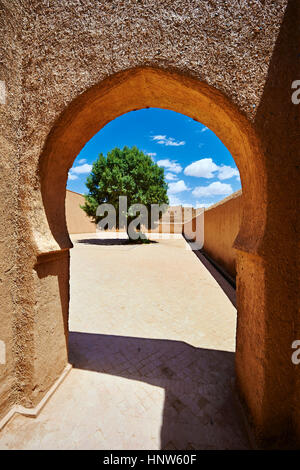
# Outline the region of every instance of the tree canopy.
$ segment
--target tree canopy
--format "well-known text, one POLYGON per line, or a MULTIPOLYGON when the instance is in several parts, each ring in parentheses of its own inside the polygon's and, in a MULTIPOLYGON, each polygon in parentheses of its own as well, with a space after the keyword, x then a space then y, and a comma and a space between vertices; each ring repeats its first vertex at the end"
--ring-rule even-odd
MULTIPOLYGON (((160 167, 154 162, 150 156, 145 154, 135 146, 131 148, 125 146, 123 149, 115 148, 108 152, 106 157, 101 153, 93 164, 91 173, 87 178, 86 185, 89 193, 84 195, 85 199, 85 204, 81 207, 92 220, 97 224, 102 218, 97 215, 96 212, 99 205, 107 203, 112 205, 116 211, 116 228, 119 228, 119 196, 126 196, 128 208, 134 204, 143 204, 147 208, 150 215, 151 204, 168 204, 167 190, 168 186, 164 178, 164 169, 160 167)), ((128 223, 130 222, 130 215, 128 212, 126 216, 128 223)))

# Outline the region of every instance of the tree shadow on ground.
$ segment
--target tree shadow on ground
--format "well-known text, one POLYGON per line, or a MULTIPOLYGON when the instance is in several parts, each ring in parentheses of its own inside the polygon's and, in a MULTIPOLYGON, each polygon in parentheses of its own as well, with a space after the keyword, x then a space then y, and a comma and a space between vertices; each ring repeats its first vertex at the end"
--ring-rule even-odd
POLYGON ((196 348, 186 343, 179 341, 152 339, 74 332, 69 333, 69 359, 75 368, 99 372, 142 382, 163 388, 165 392, 165 397, 161 430, 161 449, 167 450, 172 449, 249 449, 248 439, 236 407, 232 386, 234 375, 234 353, 230 352, 196 348))
POLYGON ((95 239, 84 239, 76 240, 76 244, 77 243, 92 245, 106 246, 121 245, 130 245, 128 246, 136 245, 141 246, 139 245, 157 243, 156 241, 147 239, 145 242, 131 241, 133 240, 125 239, 108 238, 106 239, 97 238, 95 239))

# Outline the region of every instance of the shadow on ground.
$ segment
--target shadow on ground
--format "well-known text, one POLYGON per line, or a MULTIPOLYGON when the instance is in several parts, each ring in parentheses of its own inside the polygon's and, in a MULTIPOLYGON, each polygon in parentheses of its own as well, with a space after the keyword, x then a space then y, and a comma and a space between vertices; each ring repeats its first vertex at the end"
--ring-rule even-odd
POLYGON ((161 450, 176 449, 180 450, 191 449, 243 449, 249 447, 246 434, 235 407, 235 402, 232 390, 232 383, 234 375, 234 353, 196 348, 186 343, 179 341, 139 338, 85 333, 81 332, 69 332, 69 359, 75 368, 83 369, 113 375, 147 383, 165 389, 165 398, 161 430, 161 450))
POLYGON ((234 307, 237 308, 236 293, 236 289, 231 284, 224 276, 207 258, 203 252, 196 250, 194 253, 200 261, 206 268, 214 278, 234 307))
MULTIPOLYGON (((97 238, 95 239, 81 239, 76 241, 76 243, 92 245, 108 246, 119 245, 143 245, 143 243, 126 239, 121 239, 111 238, 103 239, 97 238)), ((147 239, 144 243, 144 244, 148 244, 157 243, 156 241, 147 239)))
POLYGON ((236 295, 235 280, 232 279, 230 283, 221 271, 216 268, 208 258, 204 251, 197 249, 198 250, 193 249, 193 242, 184 237, 185 241, 191 248, 193 252, 197 257, 204 267, 206 268, 216 281, 235 308, 237 308, 236 295))

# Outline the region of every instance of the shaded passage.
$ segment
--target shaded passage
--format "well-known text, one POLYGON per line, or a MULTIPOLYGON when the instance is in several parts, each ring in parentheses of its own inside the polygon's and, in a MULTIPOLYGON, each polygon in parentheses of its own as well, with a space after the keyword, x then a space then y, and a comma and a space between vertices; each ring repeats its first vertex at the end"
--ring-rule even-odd
MULTIPOLYGON (((76 368, 114 375, 137 381, 141 381, 164 389, 164 400, 161 430, 161 449, 188 449, 247 448, 247 438, 241 432, 241 425, 234 412, 235 404, 232 395, 231 379, 234 373, 234 353, 196 348, 179 341, 161 340, 72 332, 70 332, 70 360, 76 368)), ((153 406, 155 399, 155 395, 146 394, 142 403, 146 416, 153 406)), ((116 420, 123 407, 116 411, 116 420)), ((136 400, 138 404, 140 391, 137 391, 136 400)))

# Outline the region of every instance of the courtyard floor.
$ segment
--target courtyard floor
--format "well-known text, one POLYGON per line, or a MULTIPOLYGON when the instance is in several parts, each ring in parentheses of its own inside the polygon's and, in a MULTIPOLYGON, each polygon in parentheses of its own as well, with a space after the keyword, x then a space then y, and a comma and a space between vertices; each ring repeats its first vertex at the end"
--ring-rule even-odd
MULTIPOLYGON (((115 238, 115 234, 85 234, 73 236, 74 247, 71 251, 71 280, 69 360, 74 367, 38 416, 33 418, 16 415, 0 433, 0 449, 194 449, 247 449, 249 445, 233 393, 236 310, 215 279, 181 236, 158 240, 146 245, 128 245, 125 240, 115 238)), ((234 299, 234 290, 222 279, 226 292, 234 299)))

